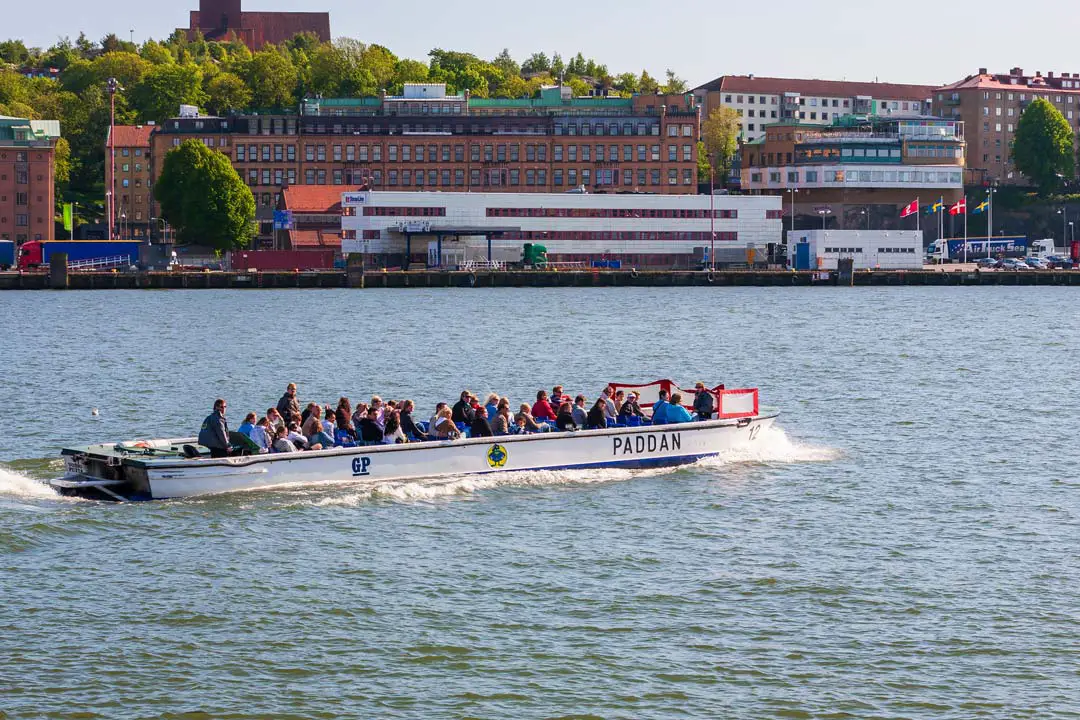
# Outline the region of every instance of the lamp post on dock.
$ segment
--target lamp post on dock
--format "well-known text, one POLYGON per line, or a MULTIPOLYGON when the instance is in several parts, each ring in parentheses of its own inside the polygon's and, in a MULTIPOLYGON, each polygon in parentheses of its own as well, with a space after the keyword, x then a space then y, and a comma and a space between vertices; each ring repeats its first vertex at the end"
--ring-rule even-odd
POLYGON ((122 89, 116 77, 111 77, 106 80, 106 90, 110 99, 109 157, 110 169, 110 186, 106 195, 106 204, 108 235, 109 240, 114 240, 114 231, 115 175, 116 170, 115 153, 115 94, 122 89))

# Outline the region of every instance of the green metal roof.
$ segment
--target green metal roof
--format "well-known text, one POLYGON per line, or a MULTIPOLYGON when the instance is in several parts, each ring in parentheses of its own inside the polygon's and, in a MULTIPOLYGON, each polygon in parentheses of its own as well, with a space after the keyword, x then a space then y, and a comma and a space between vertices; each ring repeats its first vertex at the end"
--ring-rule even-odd
POLYGON ((0 116, 0 140, 10 143, 24 143, 28 145, 32 143, 47 142, 60 136, 60 125, 58 120, 29 120, 25 118, 19 118, 8 116, 0 116), (15 139, 18 134, 19 139, 15 139))

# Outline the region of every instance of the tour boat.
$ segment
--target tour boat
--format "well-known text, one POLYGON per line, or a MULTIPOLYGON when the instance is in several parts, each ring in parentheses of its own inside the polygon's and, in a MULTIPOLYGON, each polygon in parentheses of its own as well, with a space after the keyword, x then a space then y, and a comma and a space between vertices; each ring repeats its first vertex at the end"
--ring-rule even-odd
MULTIPOLYGON (((757 389, 725 389, 722 385, 711 389, 717 410, 710 419, 674 424, 617 424, 601 429, 538 433, 350 447, 334 447, 321 450, 211 458, 205 448, 195 446, 195 438, 143 440, 64 448, 65 476, 48 481, 59 493, 103 500, 140 500, 180 498, 293 484, 322 484, 355 481, 397 481, 500 472, 594 468, 651 468, 686 464, 755 442, 763 428, 772 424, 779 411, 759 409, 757 389)), ((646 413, 662 390, 679 391, 674 382, 663 380, 641 385, 611 384, 614 388, 639 392, 646 413)), ((693 392, 683 392, 684 399, 693 399, 693 392)))

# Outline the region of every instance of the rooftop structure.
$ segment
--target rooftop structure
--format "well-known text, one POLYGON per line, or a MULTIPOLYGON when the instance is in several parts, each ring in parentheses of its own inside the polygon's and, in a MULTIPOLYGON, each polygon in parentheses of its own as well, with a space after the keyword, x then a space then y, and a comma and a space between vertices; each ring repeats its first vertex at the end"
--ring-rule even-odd
POLYGON ((54 226, 55 203, 54 186, 55 163, 54 150, 56 141, 60 136, 60 122, 55 120, 34 120, 0 115, 0 240, 11 240, 20 244, 29 240, 53 240, 55 235, 54 226))
POLYGON ((268 44, 279 44, 301 33, 308 32, 315 34, 322 42, 331 41, 329 12, 284 12, 242 11, 241 0, 200 0, 199 10, 191 10, 189 28, 184 29, 191 38, 197 31, 210 40, 226 41, 232 39, 239 40, 253 50, 257 50, 268 44))
POLYGON ((744 140, 755 140, 762 136, 764 126, 772 122, 795 119, 826 125, 839 116, 854 114, 887 116, 891 115, 930 114, 933 86, 869 82, 860 82, 729 75, 719 77, 692 90, 703 107, 703 120, 717 107, 732 107, 741 117, 741 135, 744 140))

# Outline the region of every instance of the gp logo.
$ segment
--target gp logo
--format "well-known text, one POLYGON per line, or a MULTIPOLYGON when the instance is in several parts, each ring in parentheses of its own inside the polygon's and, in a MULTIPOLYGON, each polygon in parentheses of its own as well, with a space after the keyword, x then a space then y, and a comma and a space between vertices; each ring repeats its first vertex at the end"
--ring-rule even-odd
POLYGON ((369 475, 369 468, 371 461, 370 457, 364 456, 352 458, 352 472, 353 476, 364 476, 369 475))

